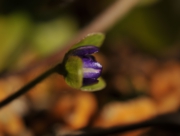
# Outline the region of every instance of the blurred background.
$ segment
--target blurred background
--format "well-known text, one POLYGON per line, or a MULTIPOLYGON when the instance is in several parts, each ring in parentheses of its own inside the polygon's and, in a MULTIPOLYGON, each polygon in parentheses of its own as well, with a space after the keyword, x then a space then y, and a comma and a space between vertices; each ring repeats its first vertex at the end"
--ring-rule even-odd
MULTIPOLYGON (((67 86, 63 77, 57 74, 51 75, 28 92, 8 105, 0 109, 0 136, 46 136, 67 134, 79 129, 97 127, 106 128, 118 125, 126 125, 143 121, 154 117, 158 115, 179 111, 180 103, 180 17, 180 1, 176 0, 136 0, 137 2, 120 18, 117 17, 115 22, 106 29, 101 31, 106 34, 106 38, 101 48, 99 53, 95 54, 96 59, 103 65, 103 71, 102 75, 107 84, 106 88, 97 92, 83 92, 79 90, 75 90, 67 86)), ((85 0, 0 0, 0 100, 2 100, 32 80, 50 67, 54 65, 55 60, 62 60, 57 54, 64 54, 63 50, 68 43, 91 22, 93 22, 99 15, 104 13, 106 16, 106 11, 111 5, 116 4, 116 0, 101 0, 97 1, 85 0)), ((158 135, 167 136, 178 135, 179 133, 162 129, 152 128, 148 128, 117 135, 130 136, 144 136, 158 135)), ((116 8, 111 8, 111 12, 110 16, 115 13, 116 8)), ((125 0, 131 4, 133 0, 125 0)), ((108 23, 108 19, 102 23, 108 23)))

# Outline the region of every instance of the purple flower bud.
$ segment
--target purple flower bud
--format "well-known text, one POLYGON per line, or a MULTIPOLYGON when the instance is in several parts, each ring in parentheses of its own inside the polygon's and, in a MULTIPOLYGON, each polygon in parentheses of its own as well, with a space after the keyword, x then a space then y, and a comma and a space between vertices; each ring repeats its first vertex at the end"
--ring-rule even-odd
POLYGON ((89 45, 91 46, 82 46, 71 51, 70 54, 70 55, 77 56, 81 58, 83 63, 83 86, 94 84, 99 82, 98 81, 97 79, 100 77, 102 70, 102 65, 98 63, 95 59, 91 54, 98 52, 99 48, 95 46, 89 45))

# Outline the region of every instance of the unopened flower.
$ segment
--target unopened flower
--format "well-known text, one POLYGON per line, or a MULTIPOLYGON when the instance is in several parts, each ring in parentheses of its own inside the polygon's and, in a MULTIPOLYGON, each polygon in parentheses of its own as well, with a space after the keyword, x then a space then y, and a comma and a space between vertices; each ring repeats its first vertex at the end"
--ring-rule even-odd
POLYGON ((98 78, 100 77, 102 70, 102 65, 95 60, 94 56, 90 55, 97 52, 98 52, 99 48, 95 46, 90 45, 88 46, 82 46, 73 50, 74 51, 71 51, 69 55, 75 56, 79 56, 77 57, 81 58, 83 65, 82 69, 83 75, 83 86, 89 85, 93 84, 98 83, 98 78))
POLYGON ((57 73, 63 74, 65 78, 66 83, 70 86, 74 88, 79 89, 83 91, 95 91, 102 90, 106 85, 105 81, 100 77, 102 70, 102 65, 97 62, 92 54, 98 52, 101 45, 105 37, 104 34, 100 33, 91 33, 93 34, 89 34, 73 46, 72 47, 69 52, 66 53, 65 57, 61 66, 62 66, 62 70, 56 70, 60 72, 57 73))

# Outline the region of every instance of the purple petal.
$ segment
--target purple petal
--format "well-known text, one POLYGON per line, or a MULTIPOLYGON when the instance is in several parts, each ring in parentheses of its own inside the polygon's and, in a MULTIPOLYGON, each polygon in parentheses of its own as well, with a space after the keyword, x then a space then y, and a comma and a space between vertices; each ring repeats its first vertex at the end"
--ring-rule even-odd
POLYGON ((101 69, 85 68, 83 68, 83 77, 86 78, 98 78, 101 74, 101 69))
POLYGON ((71 52, 72 55, 83 56, 92 54, 98 52, 99 48, 95 46, 91 45, 86 45, 88 46, 82 46, 75 49, 71 52))
POLYGON ((101 69, 102 71, 102 65, 96 61, 94 57, 90 55, 86 56, 81 57, 83 61, 83 66, 84 68, 88 68, 101 69))
POLYGON ((95 61, 94 57, 89 55, 90 56, 85 56, 81 57, 83 61, 83 77, 86 78, 97 78, 101 75, 102 67, 99 63, 95 61))
POLYGON ((83 86, 90 85, 97 83, 98 83, 98 80, 93 78, 84 78, 83 81, 83 86))

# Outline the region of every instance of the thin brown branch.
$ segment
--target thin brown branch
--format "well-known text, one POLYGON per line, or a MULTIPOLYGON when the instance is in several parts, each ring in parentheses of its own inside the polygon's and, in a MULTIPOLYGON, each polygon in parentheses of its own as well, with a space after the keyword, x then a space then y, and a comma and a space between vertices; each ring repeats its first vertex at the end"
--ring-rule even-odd
POLYGON ((90 33, 97 32, 105 32, 111 28, 117 21, 118 20, 120 20, 137 5, 140 0, 118 0, 114 3, 101 14, 94 20, 88 25, 83 29, 79 31, 73 39, 62 49, 61 49, 55 53, 43 60, 35 64, 21 72, 22 73, 28 73, 34 69, 40 66, 43 67, 41 66, 51 67, 62 61, 65 54, 71 47, 74 44, 84 37, 86 35, 90 33))
POLYGON ((55 63, 59 61, 62 61, 63 57, 67 51, 68 51, 70 47, 81 39, 85 36, 90 33, 97 32, 105 32, 111 28, 117 21, 118 20, 123 19, 124 16, 135 7, 140 0, 118 0, 113 4, 106 10, 101 14, 87 26, 78 33, 77 34, 69 43, 68 42, 64 49, 59 51, 55 54, 48 58, 47 59, 46 63, 50 62, 52 65, 52 61, 53 59, 55 63))
POLYGON ((106 10, 101 14, 86 27, 81 31, 79 33, 70 43, 71 43, 71 45, 78 39, 80 39, 86 35, 86 34, 94 32, 104 32, 111 28, 117 21, 123 19, 123 18, 128 12, 132 10, 133 7, 137 5, 137 3, 141 0, 118 0, 113 4, 106 10))

